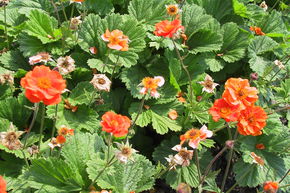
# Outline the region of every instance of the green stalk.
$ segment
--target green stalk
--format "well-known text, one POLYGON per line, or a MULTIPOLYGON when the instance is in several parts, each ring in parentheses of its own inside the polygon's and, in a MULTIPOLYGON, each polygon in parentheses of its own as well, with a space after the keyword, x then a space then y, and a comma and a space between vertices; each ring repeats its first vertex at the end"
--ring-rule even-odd
POLYGON ((288 169, 288 170, 285 174, 281 179, 279 182, 279 184, 287 177, 290 171, 290 169, 288 169))
POLYGON ((29 136, 30 132, 33 127, 36 120, 36 118, 38 113, 39 107, 39 103, 35 103, 34 106, 34 110, 33 117, 27 132, 25 137, 24 138, 24 143, 23 148, 25 149, 27 144, 27 140, 29 136))
POLYGON ((40 153, 40 148, 42 141, 42 135, 44 126, 45 114, 45 105, 43 104, 41 104, 41 110, 42 110, 41 114, 41 118, 40 133, 39 140, 38 149, 40 153))
POLYGON ((179 59, 180 63, 181 63, 182 67, 186 73, 189 81, 189 85, 190 95, 189 94, 190 103, 192 107, 194 106, 193 101, 193 92, 192 83, 192 79, 188 70, 186 66, 184 65, 183 60, 180 54, 179 50, 178 50, 174 40, 172 40, 173 44, 175 48, 175 50, 179 59))
MULTIPOLYGON (((228 175, 231 164, 231 159, 232 161, 234 147, 230 149, 229 156, 227 162, 227 164, 224 176, 222 182, 221 191, 223 192, 225 185, 228 175)), ((236 130, 234 138, 235 141, 238 135, 238 131, 236 130)))
POLYGON ((4 23, 5 37, 7 42, 7 46, 8 50, 10 49, 8 36, 7 23, 7 16, 6 9, 6 5, 4 5, 4 23))
MULTIPOLYGON (((55 108, 55 112, 53 122, 53 126, 52 130, 51 139, 52 141, 53 136, 54 138, 56 128, 57 114, 58 108, 58 104, 56 104, 55 108)), ((50 156, 52 153, 52 148, 50 148, 50 156)))
MULTIPOLYGON (((146 95, 144 95, 141 101, 137 115, 134 120, 131 126, 128 130, 128 133, 129 135, 129 131, 133 129, 135 125, 137 120, 138 120, 139 117, 142 112, 142 111, 144 104, 146 95)), ((125 141, 129 140, 128 139, 128 135, 126 137, 126 140, 125 141)))

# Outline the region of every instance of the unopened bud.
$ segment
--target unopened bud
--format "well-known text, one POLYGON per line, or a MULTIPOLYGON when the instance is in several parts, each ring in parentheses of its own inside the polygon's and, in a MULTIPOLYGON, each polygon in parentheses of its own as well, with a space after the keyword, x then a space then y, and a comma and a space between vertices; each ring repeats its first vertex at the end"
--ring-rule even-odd
POLYGON ((251 73, 250 76, 251 79, 254 80, 258 80, 258 78, 259 78, 257 73, 251 73))
POLYGON ((177 188, 176 191, 178 193, 192 193, 191 187, 187 184, 183 183, 180 183, 177 188))
POLYGON ((227 140, 226 143, 225 143, 227 148, 229 149, 233 149, 235 141, 233 140, 227 140))

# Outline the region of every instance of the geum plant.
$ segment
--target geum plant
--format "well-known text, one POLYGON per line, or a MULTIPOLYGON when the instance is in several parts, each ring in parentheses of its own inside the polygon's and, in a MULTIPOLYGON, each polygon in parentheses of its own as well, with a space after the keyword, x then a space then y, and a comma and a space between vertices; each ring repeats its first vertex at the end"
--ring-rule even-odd
POLYGON ((290 124, 290 80, 289 7, 284 0, 273 1, 221 0, 73 0, 0 0, 1 9, 0 18, 1 47, 0 72, 0 193, 13 192, 50 192, 54 193, 69 192, 109 193, 172 192, 186 193, 195 192, 263 192, 268 193, 289 192, 290 144, 289 128, 290 124))

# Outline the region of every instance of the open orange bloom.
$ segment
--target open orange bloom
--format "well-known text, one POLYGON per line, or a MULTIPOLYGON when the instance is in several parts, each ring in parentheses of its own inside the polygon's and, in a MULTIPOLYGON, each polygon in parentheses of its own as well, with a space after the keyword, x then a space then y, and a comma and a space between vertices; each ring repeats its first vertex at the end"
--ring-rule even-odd
POLYGON ((6 188, 6 183, 3 177, 1 175, 0 178, 0 193, 7 193, 6 188))
POLYGON ((64 80, 59 72, 50 70, 50 68, 43 65, 41 66, 37 66, 31 71, 27 73, 25 77, 21 79, 21 86, 26 89, 25 90, 25 96, 33 103, 37 103, 42 101, 46 105, 51 105, 58 104, 61 100, 61 95, 63 91, 66 87, 66 81, 64 80))
POLYGON ((247 79, 235 78, 231 78, 226 81, 225 86, 225 90, 222 96, 223 99, 227 102, 232 105, 240 105, 240 110, 242 110, 249 106, 253 105, 258 99, 257 90, 255 87, 250 87, 249 83, 247 79))
POLYGON ((128 44, 129 40, 127 36, 124 35, 122 31, 116 29, 111 32, 107 29, 106 31, 101 37, 105 42, 109 42, 108 47, 112 49, 123 51, 128 51, 128 44))
POLYGON ((262 32, 261 28, 255 26, 251 26, 249 29, 254 32, 255 32, 256 35, 260 35, 261 36, 266 35, 264 34, 266 33, 262 32))
POLYGON ((58 131, 58 135, 66 136, 67 135, 74 135, 74 129, 71 129, 63 125, 62 125, 58 131))
POLYGON ((102 125, 102 131, 107 131, 105 132, 111 133, 116 137, 122 137, 126 135, 127 135, 129 127, 130 127, 131 123, 130 119, 126 116, 123 116, 119 114, 117 114, 111 111, 107 112, 102 116, 101 127, 102 125))
POLYGON ((157 36, 160 36, 172 38, 179 30, 183 30, 185 28, 181 25, 181 21, 178 19, 176 19, 172 21, 165 20, 158 23, 155 26, 156 30, 155 28, 154 34, 157 36))
POLYGON ((264 192, 267 193, 276 193, 278 190, 279 186, 278 182, 277 182, 268 181, 264 183, 263 188, 264 192))
POLYGON ((262 167, 264 166, 265 162, 261 157, 257 155, 253 152, 251 152, 250 155, 253 159, 253 163, 254 163, 262 167))
POLYGON ((225 119, 226 122, 234 121, 238 121, 237 120, 239 116, 239 105, 231 105, 228 103, 223 99, 218 99, 216 100, 215 100, 214 104, 209 110, 209 112, 212 116, 214 121, 217 122, 221 118, 225 119))
POLYGON ((188 140, 189 141, 188 145, 194 149, 196 149, 198 147, 199 143, 207 138, 212 137, 213 133, 212 131, 208 130, 206 126, 204 124, 201 129, 191 129, 185 133, 186 134, 180 136, 181 144, 188 140))
POLYGON ((59 144, 64 144, 66 142, 66 138, 62 135, 58 135, 56 138, 56 142, 59 144))
POLYGON ((262 107, 256 106, 249 106, 251 107, 247 107, 245 110, 241 111, 240 118, 239 116, 239 121, 237 125, 238 132, 242 135, 250 135, 255 136, 260 135, 263 133, 261 131, 266 125, 267 114, 265 112, 262 107))
POLYGON ((154 78, 148 77, 143 78, 142 81, 141 85, 143 85, 143 88, 141 88, 140 93, 143 94, 147 94, 149 92, 151 96, 156 97, 154 98, 159 98, 160 96, 160 95, 157 90, 157 88, 163 86, 165 82, 164 78, 161 76, 155 76, 154 78))

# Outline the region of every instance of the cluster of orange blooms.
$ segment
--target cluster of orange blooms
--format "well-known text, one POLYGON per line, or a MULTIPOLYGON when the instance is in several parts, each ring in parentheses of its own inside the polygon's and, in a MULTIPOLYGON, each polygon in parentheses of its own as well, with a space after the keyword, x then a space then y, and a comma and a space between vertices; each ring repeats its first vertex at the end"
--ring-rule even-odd
POLYGON ((261 36, 265 35, 265 34, 260 27, 253 26, 252 25, 249 29, 254 32, 256 33, 254 34, 261 36))
POLYGON ((232 121, 233 122, 238 121, 237 125, 239 133, 243 135, 251 135, 256 136, 262 134, 262 130, 266 125, 267 114, 265 112, 261 107, 253 105, 258 99, 257 90, 255 87, 251 87, 247 79, 235 78, 231 78, 226 81, 225 86, 225 90, 223 94, 221 99, 217 99, 214 103, 214 105, 210 108, 209 112, 212 116, 214 121, 217 121, 221 118, 228 122, 232 121))

